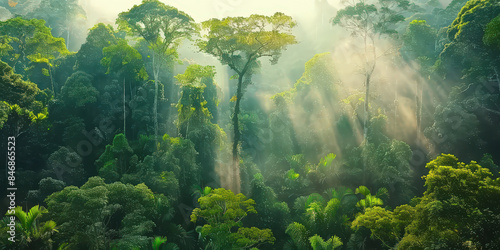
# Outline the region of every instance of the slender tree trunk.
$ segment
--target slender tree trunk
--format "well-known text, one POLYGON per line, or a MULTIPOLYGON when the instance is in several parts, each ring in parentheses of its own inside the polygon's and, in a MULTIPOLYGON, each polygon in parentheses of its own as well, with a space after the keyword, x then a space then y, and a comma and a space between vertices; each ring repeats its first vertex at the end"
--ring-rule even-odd
POLYGON ((394 118, 393 122, 394 126, 393 128, 395 132, 397 128, 397 120, 398 104, 398 82, 396 79, 395 86, 395 91, 394 108, 394 118))
POLYGON ((369 113, 369 97, 371 74, 367 72, 366 74, 365 85, 365 99, 364 112, 365 116, 364 123, 364 139, 368 142, 367 134, 368 130, 370 116, 369 113))
POLYGON ((240 104, 242 97, 243 93, 242 89, 243 75, 239 75, 238 82, 237 90, 235 106, 233 115, 232 119, 233 123, 233 131, 234 135, 232 152, 233 156, 233 186, 234 192, 239 192, 239 163, 238 150, 238 146, 240 139, 241 134, 239 130, 239 120, 238 116, 240 112, 240 104))
MULTIPOLYGON (((371 74, 373 71, 373 67, 370 71, 370 67, 368 65, 368 58, 367 60, 368 52, 367 41, 368 35, 365 30, 364 38, 363 36, 364 42, 364 56, 365 90, 364 116, 363 126, 364 132, 363 136, 366 144, 368 143, 368 131, 370 115, 369 114, 369 96, 370 86, 371 74)), ((363 165, 362 182, 364 186, 367 186, 367 167, 368 163, 364 157, 363 159, 363 165)))
POLYGON ((126 98, 126 90, 125 77, 123 80, 123 129, 124 133, 123 131, 125 138, 126 136, 126 111, 125 106, 126 100, 125 96, 126 98))
POLYGON ((155 87, 155 92, 153 108, 154 118, 154 125, 155 141, 155 145, 159 144, 158 143, 158 112, 157 108, 158 94, 158 80, 159 70, 157 64, 156 52, 153 52, 153 71, 155 87))
POLYGON ((420 133, 420 126, 421 128, 420 120, 421 122, 420 111, 421 106, 420 97, 420 93, 421 83, 417 78, 416 85, 415 101, 416 103, 416 139, 418 140, 420 133))
MULTIPOLYGON (((365 97, 364 114, 365 114, 364 121, 364 135, 365 143, 368 143, 368 139, 367 135, 368 131, 370 115, 369 114, 369 95, 370 79, 370 75, 367 71, 366 75, 365 84, 365 97)), ((362 182, 364 186, 367 186, 367 167, 368 163, 365 158, 362 159, 364 159, 363 163, 363 167, 362 182)))
POLYGON ((52 90, 53 92, 55 98, 56 96, 54 85, 53 78, 51 70, 51 66, 49 64, 48 67, 49 73, 51 84, 52 90))
POLYGON ((370 38, 371 42, 372 52, 371 50, 373 56, 372 61, 369 63, 366 57, 367 57, 368 52, 367 45, 367 39, 368 35, 365 35, 365 78, 366 76, 365 83, 365 92, 366 90, 365 97, 365 105, 364 109, 365 113, 364 130, 364 137, 366 141, 367 142, 368 142, 367 133, 368 133, 368 129, 370 125, 370 121, 371 117, 369 107, 369 97, 371 81, 371 77, 375 71, 377 58, 375 44, 374 39, 370 38))
POLYGON ((185 138, 188 139, 189 128, 190 120, 191 117, 189 117, 187 123, 185 134, 185 138))
POLYGON ((172 120, 171 112, 172 114, 172 108, 171 108, 174 100, 179 100, 179 96, 176 96, 175 85, 174 83, 173 85, 174 64, 168 65, 168 63, 164 69, 164 76, 167 75, 167 77, 165 78, 163 83, 164 87, 164 96, 163 96, 166 100, 166 105, 166 109, 162 111, 165 116, 167 121, 167 131, 171 131, 171 125, 175 122, 170 120, 171 118, 172 120))
POLYGON ((364 43, 364 60, 365 80, 365 100, 364 111, 363 132, 363 139, 367 141, 367 132, 368 110, 369 106, 368 108, 369 84, 368 68, 367 53, 368 53, 367 48, 367 36, 366 31, 363 37, 364 43))
POLYGON ((66 47, 69 51, 69 47, 70 33, 70 29, 68 25, 67 30, 67 36, 66 43, 66 47))
POLYGON ((423 86, 424 85, 420 84, 420 105, 418 113, 419 111, 419 122, 418 120, 419 128, 419 133, 421 133, 422 123, 422 118, 423 102, 423 86))

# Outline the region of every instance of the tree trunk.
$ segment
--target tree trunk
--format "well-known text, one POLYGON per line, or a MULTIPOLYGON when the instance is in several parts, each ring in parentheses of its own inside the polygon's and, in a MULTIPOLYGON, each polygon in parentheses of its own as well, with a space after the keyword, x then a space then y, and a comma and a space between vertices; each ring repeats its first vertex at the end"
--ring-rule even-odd
POLYGON ((419 126, 419 133, 421 133, 422 123, 422 118, 423 102, 423 86, 424 85, 420 84, 420 106, 418 111, 419 113, 419 118, 418 122, 419 126))
POLYGON ((420 115, 421 117, 420 111, 421 107, 420 96, 421 83, 417 78, 416 85, 415 101, 416 103, 416 140, 418 140, 420 134, 420 130, 421 124, 420 125, 421 119, 420 115))
POLYGON ((125 138, 126 136, 126 111, 125 106, 126 100, 125 96, 126 98, 126 90, 125 77, 123 80, 123 131, 125 138))
POLYGON ((54 85, 53 78, 51 70, 51 67, 49 63, 48 67, 50 79, 53 93, 54 95, 55 98, 56 96, 54 85))
POLYGON ((68 25, 67 30, 67 36, 66 43, 66 47, 69 51, 69 47, 70 33, 70 29, 68 25))
POLYGON ((367 134, 368 130, 370 116, 369 113, 369 98, 370 84, 370 80, 371 76, 370 73, 366 73, 365 86, 365 100, 364 111, 365 115, 364 124, 364 139, 368 142, 367 134))
POLYGON ((232 119, 233 123, 233 131, 234 135, 232 152, 233 156, 233 186, 234 192, 239 192, 239 163, 238 150, 238 146, 240 139, 241 134, 239 130, 239 121, 238 116, 240 112, 240 104, 242 97, 243 92, 242 89, 243 75, 241 74, 238 79, 238 82, 236 98, 235 107, 232 119))
POLYGON ((397 120, 398 104, 398 82, 396 79, 395 86, 395 91, 394 108, 394 115, 393 122, 394 126, 393 128, 395 132, 397 128, 397 120))
POLYGON ((156 52, 153 52, 153 71, 155 87, 155 92, 153 108, 154 118, 154 125, 155 143, 155 147, 158 143, 158 112, 157 108, 158 92, 158 81, 159 69, 157 65, 156 52))
POLYGON ((188 139, 189 128, 190 120, 191 117, 189 117, 187 123, 185 134, 185 138, 188 139))

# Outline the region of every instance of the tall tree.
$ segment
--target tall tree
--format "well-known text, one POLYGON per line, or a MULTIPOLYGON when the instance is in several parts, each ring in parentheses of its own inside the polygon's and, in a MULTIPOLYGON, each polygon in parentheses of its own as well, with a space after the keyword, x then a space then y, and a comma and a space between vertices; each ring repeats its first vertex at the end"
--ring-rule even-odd
POLYGON ((369 99, 371 80, 376 67, 377 60, 380 56, 377 52, 376 43, 377 39, 384 35, 389 35, 397 33, 394 26, 399 22, 404 21, 404 17, 401 12, 409 7, 409 0, 354 0, 348 4, 345 8, 338 11, 336 15, 332 20, 333 25, 339 25, 349 31, 350 31, 352 36, 361 38, 362 42, 362 70, 364 78, 365 93, 364 108, 364 138, 367 139, 370 116, 369 111, 369 99))
POLYGON ((155 85, 155 91, 153 111, 154 115, 155 133, 155 140, 158 141, 158 80, 161 67, 167 62, 176 59, 178 55, 176 50, 183 39, 191 37, 197 30, 193 19, 187 14, 171 6, 166 5, 157 0, 143 0, 142 5, 136 5, 128 11, 120 13, 118 18, 117 23, 121 29, 127 30, 131 33, 139 36, 146 40, 153 51, 153 73, 155 85))
POLYGON ((237 193, 239 189, 238 162, 238 146, 241 135, 238 115, 240 114, 240 105, 245 88, 250 83, 252 75, 259 66, 259 58, 264 57, 270 57, 271 63, 277 63, 282 51, 289 45, 297 43, 295 36, 291 34, 291 30, 296 24, 291 17, 280 13, 276 13, 272 16, 252 15, 249 17, 228 17, 221 20, 217 19, 212 19, 202 23, 202 28, 208 32, 198 43, 200 50, 216 57, 222 64, 227 65, 236 72, 237 82, 237 87, 236 94, 231 100, 235 101, 234 111, 232 116, 233 134, 233 145, 232 149, 233 159, 233 177, 236 182, 234 189, 237 193))
MULTIPOLYGON (((55 90, 52 78, 52 73, 53 61, 58 57, 69 53, 64 43, 64 39, 52 36, 50 29, 45 25, 45 21, 36 19, 26 20, 19 17, 0 22, 0 36, 6 36, 10 39, 5 39, 11 47, 5 47, 12 50, 4 52, 1 59, 13 67, 16 72, 28 78, 34 78, 32 69, 38 64, 46 65, 47 69, 42 67, 42 73, 50 78, 50 82, 52 90, 55 94, 55 90)), ((46 86, 40 86, 43 90, 46 86)), ((39 79, 37 84, 41 85, 39 79)))
MULTIPOLYGON (((103 51, 104 48, 112 45, 116 45, 118 42, 117 32, 113 28, 111 25, 107 25, 100 23, 89 29, 89 31, 85 43, 82 44, 80 49, 76 55, 77 62, 75 66, 76 70, 80 70, 92 75, 97 79, 106 78, 101 75, 105 75, 106 69, 100 62, 104 56, 103 51)), ((105 85, 103 82, 98 85, 105 85)))
MULTIPOLYGON (((431 68, 435 62, 438 54, 436 52, 435 48, 437 36, 435 30, 424 20, 413 20, 408 26, 405 34, 403 38, 403 47, 401 48, 401 52, 404 59, 410 61, 410 65, 413 60, 417 62, 419 66, 418 72, 424 77, 429 78, 430 76, 431 68)), ((423 88, 421 80, 417 78, 416 81, 417 85, 415 94, 417 127, 416 134, 418 139, 421 129, 422 114, 423 94, 423 88)))
MULTIPOLYGON (((116 45, 112 45, 103 49, 104 58, 101 60, 101 64, 108 69, 106 73, 116 72, 123 81, 123 129, 123 134, 126 135, 126 111, 125 107, 126 103, 126 80, 127 78, 139 80, 143 80, 147 79, 147 75, 141 55, 138 51, 129 45, 125 39, 120 39, 116 45)), ((132 95, 131 91, 132 91, 130 86, 130 95, 132 95)), ((129 83, 131 85, 130 80, 129 83)))
POLYGON ((495 77, 498 84, 498 88, 500 92, 500 72, 499 74, 500 68, 500 62, 498 56, 500 53, 500 14, 493 19, 487 24, 483 38, 483 41, 485 45, 490 47, 492 50, 490 54, 493 62, 491 67, 495 73, 495 77))
POLYGON ((209 102, 213 104, 212 108, 216 108, 217 96, 208 95, 204 92, 208 89, 215 90, 216 86, 213 80, 215 73, 214 66, 202 66, 197 64, 193 64, 188 66, 184 74, 179 74, 175 77, 181 86, 181 95, 177 106, 178 112, 177 127, 181 136, 192 141, 198 154, 196 159, 201 164, 203 179, 203 185, 209 185, 213 186, 219 183, 215 168, 217 157, 217 153, 221 148, 226 133, 217 125, 211 122, 212 114, 210 109, 209 102), (207 95, 210 99, 204 99, 207 95))
POLYGON ((84 35, 86 30, 79 28, 83 26, 86 20, 86 12, 79 3, 79 0, 66 0, 62 1, 56 0, 46 0, 39 2, 39 5, 30 12, 25 15, 25 17, 43 19, 46 21, 48 27, 52 28, 52 35, 59 37, 64 37, 66 42, 66 46, 69 50, 70 46, 73 51, 78 49, 78 48, 76 43, 70 44, 70 39, 78 37, 70 33, 75 31, 79 35, 84 35))

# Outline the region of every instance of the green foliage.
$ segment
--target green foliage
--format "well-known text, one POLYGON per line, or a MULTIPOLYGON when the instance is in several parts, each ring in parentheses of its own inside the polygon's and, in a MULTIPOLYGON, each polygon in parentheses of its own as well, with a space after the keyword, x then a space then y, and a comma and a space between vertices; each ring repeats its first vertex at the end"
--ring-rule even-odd
MULTIPOLYGON (((486 46, 483 42, 487 25, 500 14, 500 7, 496 1, 492 0, 470 0, 465 4, 448 29, 448 38, 451 42, 445 47, 440 56, 441 60, 439 66, 439 70, 446 77, 453 77, 464 78, 471 82, 484 79, 484 77, 494 74, 494 68, 498 62, 496 62, 498 51, 492 49, 492 47, 486 46)), ((493 37, 489 35, 486 37, 493 37)))
POLYGON ((314 89, 314 87, 321 88, 321 91, 326 91, 331 90, 333 86, 332 83, 338 81, 335 77, 336 73, 334 67, 332 67, 333 62, 329 56, 332 55, 328 52, 317 54, 305 63, 305 68, 304 72, 301 77, 297 80, 292 89, 275 95, 271 98, 275 99, 281 96, 288 101, 293 101, 296 95, 300 95, 303 96, 314 89))
POLYGON ((287 232, 292 238, 295 245, 298 249, 307 249, 303 246, 308 242, 308 239, 313 238, 312 244, 314 243, 317 248, 326 247, 330 249, 334 246, 338 248, 337 243, 343 240, 347 241, 350 233, 348 222, 354 213, 355 205, 358 200, 354 195, 353 191, 344 187, 336 189, 331 189, 327 191, 332 197, 327 201, 319 194, 314 193, 306 197, 305 196, 297 198, 294 205, 294 208, 299 216, 298 218, 300 222, 295 222, 289 225, 287 232), (325 242, 323 238, 330 239, 325 242))
POLYGON ((317 54, 305 63, 305 69, 303 74, 295 83, 292 89, 275 94, 272 98, 275 104, 275 108, 274 112, 270 114, 270 125, 273 130, 274 134, 270 148, 271 152, 278 156, 287 152, 286 156, 294 154, 303 154, 308 159, 318 159, 323 156, 324 152, 336 152, 340 151, 339 145, 344 145, 348 143, 342 140, 348 137, 348 133, 338 133, 327 126, 320 125, 332 121, 331 116, 336 115, 339 111, 338 99, 340 79, 337 72, 336 62, 333 61, 333 57, 331 53, 317 54), (298 117, 302 119, 292 119, 291 116, 298 117), (321 121, 318 121, 318 117, 322 117, 321 121), (338 138, 336 141, 330 138, 338 138), (342 139, 338 135, 342 135, 342 139))
MULTIPOLYGON (((466 32, 470 32, 477 28, 473 26, 477 26, 478 22, 482 22, 485 20, 492 19, 498 15, 499 8, 495 1, 487 0, 469 0, 465 5, 458 14, 456 18, 451 25, 448 30, 448 35, 451 41, 452 40, 464 38, 469 35, 471 35, 466 32), (479 18, 478 14, 487 14, 479 18)), ((478 37, 467 37, 470 39, 482 39, 482 35, 478 37)))
POLYGON ((160 194, 155 194, 143 184, 134 186, 117 182, 107 185, 101 177, 92 177, 80 188, 73 186, 67 187, 63 190, 50 195, 46 200, 50 212, 48 216, 59 224, 61 232, 59 236, 66 242, 70 243, 71 247, 75 249, 109 248, 111 246, 124 246, 133 247, 146 246, 149 242, 148 236, 152 233, 157 218, 162 215, 164 209, 169 207, 169 201, 160 194), (123 199, 123 194, 127 194, 127 199, 123 199))
POLYGON ((349 196, 353 196, 355 194, 352 190, 352 189, 345 187, 341 187, 337 188, 333 188, 329 189, 326 191, 324 192, 328 194, 330 198, 335 199, 342 201, 349 196))
POLYGON ((103 49, 103 48, 117 44, 119 40, 117 32, 114 30, 112 26, 108 24, 108 25, 102 23, 98 23, 93 27, 89 29, 89 32, 86 39, 86 44, 87 44, 103 49))
POLYGON ((200 168, 196 160, 197 154, 192 141, 181 138, 164 135, 163 140, 158 146, 158 151, 144 157, 142 161, 134 154, 123 134, 119 134, 114 137, 120 139, 120 147, 117 149, 114 141, 112 145, 107 145, 106 150, 96 162, 96 164, 100 169, 100 175, 104 177, 108 176, 107 182, 119 180, 126 183, 138 184, 143 182, 155 192, 165 194, 173 203, 179 200, 179 193, 182 198, 181 202, 188 204, 192 201, 190 197, 196 186, 200 186, 200 168))
POLYGON ((148 77, 144 65, 141 54, 135 49, 129 45, 128 45, 126 40, 120 39, 116 45, 111 45, 103 49, 103 58, 100 63, 107 68, 107 75, 111 72, 115 72, 119 74, 123 77, 128 77, 133 78, 137 80, 146 80, 148 77))
POLYGON ((384 198, 388 198, 388 190, 385 188, 381 188, 378 190, 376 195, 371 195, 370 191, 367 187, 363 186, 359 186, 361 187, 356 188, 355 193, 357 194, 361 194, 365 197, 364 198, 359 200, 356 206, 360 208, 364 211, 368 208, 374 207, 377 206, 382 206, 384 203, 382 199, 382 197, 384 198))
MULTIPOLYGON (((480 122, 477 114, 473 112, 467 107, 468 103, 474 103, 474 100, 468 100, 463 98, 460 93, 465 86, 454 87, 447 102, 437 106, 434 115, 434 123, 423 132, 430 138, 435 141, 442 141, 442 143, 437 144, 437 149, 441 152, 447 152, 468 157, 474 157, 475 150, 465 146, 472 142, 477 145, 481 145, 482 141, 480 137, 480 122)), ((479 95, 474 97, 475 98, 479 97, 479 95)))
POLYGON ((212 115, 208 107, 216 110, 217 95, 207 96, 205 90, 215 86, 213 79, 215 72, 213 66, 204 66, 193 64, 188 66, 184 74, 180 74, 175 77, 181 85, 181 95, 177 105, 178 117, 176 124, 180 133, 184 138, 189 139, 193 142, 198 153, 197 160, 200 164, 202 171, 202 175, 206 177, 206 183, 219 183, 215 178, 215 160, 217 157, 217 152, 221 150, 224 142, 225 133, 218 125, 211 122, 212 115), (213 99, 205 99, 206 96, 213 99), (207 106, 210 101, 211 106, 207 106))
POLYGON ((175 77, 180 84, 184 86, 186 85, 203 86, 202 80, 204 80, 204 78, 211 78, 215 77, 215 67, 213 66, 203 66, 196 64, 190 64, 186 69, 184 73, 185 74, 179 74, 175 77))
POLYGON ((3 223, 1 231, 2 238, 1 242, 6 245, 18 249, 51 249, 53 242, 51 238, 58 231, 56 228, 56 223, 50 220, 41 222, 41 217, 48 212, 46 208, 37 205, 30 208, 28 212, 23 211, 23 208, 19 206, 14 209, 14 214, 6 213, 3 222, 6 221, 5 218, 10 218, 10 216, 16 216, 16 241, 13 246, 12 242, 7 240, 8 236, 7 231, 8 226, 3 223))
POLYGON ((282 50, 287 46, 296 43, 295 37, 291 34, 291 30, 296 24, 292 18, 281 13, 276 13, 272 16, 252 15, 248 18, 240 17, 228 17, 221 20, 217 19, 212 19, 202 23, 202 27, 208 30, 208 34, 204 36, 204 40, 198 41, 198 45, 202 51, 216 56, 222 63, 227 65, 237 72, 240 77, 244 75, 249 69, 250 65, 254 64, 258 58, 265 56, 270 56, 272 62, 277 62, 282 50))
POLYGON ((99 173, 108 183, 114 182, 119 180, 122 175, 133 171, 133 163, 131 162, 133 159, 133 153, 132 149, 129 145, 127 140, 123 134, 118 134, 114 137, 112 145, 107 145, 105 151, 99 158, 96 162, 96 166, 98 167, 99 173))
POLYGON ((500 167, 494 163, 492 155, 488 154, 484 154, 480 162, 478 163, 483 167, 488 168, 492 174, 494 178, 500 177, 500 167))
POLYGON ((101 63, 104 57, 103 53, 103 49, 110 46, 117 45, 119 39, 117 36, 117 34, 111 25, 106 25, 102 23, 98 23, 93 27, 89 30, 85 43, 81 47, 76 56, 77 61, 75 67, 77 70, 81 70, 93 75, 105 74, 106 70, 101 63))
MULTIPOLYGON (((265 184, 263 175, 259 173, 254 175, 253 179, 250 184, 251 198, 255 200, 256 204, 256 209, 259 213, 248 216, 247 222, 255 226, 259 226, 271 229, 276 238, 283 240, 285 237, 286 226, 291 222, 290 217, 290 210, 287 204, 278 200, 277 196, 273 189, 265 184)), ((279 239, 277 243, 280 243, 279 239)))
POLYGON ((493 19, 487 24, 484 35, 483 40, 483 41, 486 45, 494 47, 498 49, 500 49, 500 15, 493 19))
POLYGON ((424 20, 414 20, 410 22, 404 35, 403 40, 404 44, 401 50, 403 58, 410 60, 416 60, 420 63, 422 67, 421 71, 427 73, 428 76, 430 69, 428 68, 433 65, 436 59, 437 55, 436 46, 437 32, 424 20))
POLYGON ((295 246, 299 249, 308 249, 309 247, 308 237, 309 233, 306 228, 306 227, 301 224, 297 222, 293 222, 287 227, 286 232, 292 239, 293 242, 295 246))
MULTIPOLYGON (((42 172, 42 176, 47 177, 51 177, 55 179, 60 178, 64 179, 66 185, 82 185, 87 179, 87 174, 83 165, 84 164, 75 164, 81 159, 78 153, 72 151, 67 147, 61 147, 48 156, 47 162, 47 169, 42 172), (60 170, 62 173, 58 174, 60 170)), ((46 195, 42 197, 46 197, 49 193, 46 195)))
POLYGON ((167 63, 171 64, 178 57, 177 50, 182 40, 189 38, 197 32, 197 27, 191 17, 187 14, 171 6, 166 5, 157 0, 143 0, 142 5, 136 5, 128 11, 120 13, 116 22, 121 30, 127 31, 130 34, 137 35, 143 38, 153 52, 152 57, 152 71, 154 83, 153 115, 155 142, 158 142, 159 121, 158 120, 159 79, 160 69, 167 63))
POLYGON ((197 222, 200 218, 207 222, 201 229, 201 235, 212 248, 217 249, 230 249, 249 248, 256 247, 262 244, 270 243, 274 243, 275 239, 270 229, 259 229, 254 227, 248 228, 242 227, 242 219, 246 217, 249 213, 258 213, 255 209, 255 201, 251 199, 247 199, 242 193, 236 195, 231 191, 220 188, 214 190, 209 194, 198 199, 198 203, 200 204, 200 208, 195 208, 191 215, 191 222, 197 222), (238 232, 233 232, 236 227, 238 232))
POLYGON ((14 73, 13 69, 6 63, 0 61, 0 87, 2 90, 0 93, 0 97, 2 109, 0 121, 1 121, 0 126, 10 122, 12 131, 19 133, 19 131, 34 123, 44 120, 48 116, 47 105, 50 98, 47 93, 40 90, 37 85, 31 82, 22 80, 22 76, 14 73))
POLYGON ((319 163, 320 166, 327 166, 331 164, 336 157, 336 155, 332 153, 329 154, 321 159, 319 163))
POLYGON ((298 179, 300 176, 301 175, 297 173, 293 170, 295 169, 290 169, 287 173, 286 175, 288 179, 293 181, 294 180, 298 179))
POLYGON ((14 69, 4 62, 0 62, 0 72, 2 72, 1 79, 2 96, 1 97, 2 101, 13 104, 17 104, 22 107, 37 106, 41 106, 40 103, 36 103, 37 95, 41 92, 39 88, 34 83, 22 80, 22 76, 14 73, 14 69))
MULTIPOLYGON (((238 147, 241 135, 239 122, 240 106, 245 87, 251 83, 251 76, 259 67, 259 58, 264 57, 270 57, 273 64, 277 63, 282 51, 289 45, 297 43, 295 37, 290 31, 296 24, 290 16, 277 12, 273 16, 253 15, 249 17, 227 17, 221 20, 214 18, 202 23, 202 28, 208 31, 197 44, 201 51, 215 56, 223 65, 227 65, 238 74, 238 80, 236 94, 230 101, 235 101, 234 111, 232 116, 233 136, 233 145, 232 149, 233 163, 236 167, 238 160, 238 147)), ((235 170, 233 170, 233 178, 237 178, 235 170)))
POLYGON ((74 73, 69 77, 64 85, 61 89, 61 94, 60 98, 66 105, 73 106, 77 108, 81 108, 88 104, 95 103, 99 94, 96 88, 92 87, 92 76, 84 72, 80 71, 74 73))
MULTIPOLYGON (((195 164, 190 161, 191 156, 186 157, 184 161, 175 158, 183 154, 193 154, 194 150, 190 144, 185 142, 174 143, 167 152, 160 152, 154 155, 148 155, 142 161, 138 161, 138 157, 134 153, 127 140, 123 134, 117 134, 114 139, 112 145, 107 145, 104 153, 97 159, 95 163, 98 168, 99 176, 103 177, 107 183, 119 181, 136 185, 144 182, 152 191, 166 195, 173 204, 179 199, 179 183, 183 189, 183 195, 187 195, 191 187, 192 183, 197 183, 197 178, 187 178, 188 174, 194 174, 196 177, 196 172, 190 172, 197 168, 195 164)), ((162 219, 168 219, 170 215, 166 214, 162 219)))
POLYGON ((45 198, 49 195, 55 192, 60 191, 66 186, 65 182, 49 177, 47 178, 41 179, 38 184, 39 189, 35 190, 30 190, 27 195, 27 200, 35 204, 36 203, 42 203, 45 198))
POLYGON ((157 0, 143 0, 142 4, 136 5, 128 11, 120 13, 117 22, 120 29, 135 35, 139 35, 147 41, 155 53, 165 59, 171 56, 177 57, 176 48, 179 46, 181 41, 186 38, 190 38, 196 31, 196 27, 192 18, 187 14, 171 6, 166 5, 157 0))
POLYGON ((8 115, 10 111, 9 104, 6 102, 2 101, 1 103, 0 101, 0 129, 4 127, 5 121, 6 123, 8 119, 8 115))
POLYGON ((211 193, 213 189, 214 188, 212 188, 208 186, 207 186, 203 188, 202 188, 198 186, 195 191, 194 190, 193 196, 197 197, 197 199, 201 197, 205 196, 211 193))
MULTIPOLYGON (((83 29, 79 29, 78 25, 82 25, 87 18, 84 8, 80 5, 79 1, 75 0, 60 1, 54 0, 48 0, 40 3, 34 9, 32 6, 26 16, 43 19, 47 22, 47 26, 52 27, 52 32, 55 36, 64 37, 71 39, 78 36, 76 35, 72 36, 73 32, 79 35, 85 34, 83 29)), ((74 49, 76 46, 68 46, 74 49)))
POLYGON ((370 195, 371 192, 370 191, 367 187, 363 186, 361 186, 357 188, 356 189, 355 191, 357 195, 358 193, 363 195, 366 196, 370 195))
POLYGON ((403 205, 396 208, 393 212, 377 206, 373 207, 367 208, 364 213, 356 217, 351 226, 353 230, 357 231, 360 227, 364 227, 370 229, 372 238, 380 240, 385 247, 393 247, 403 236, 405 227, 409 225, 414 219, 415 208, 408 205, 403 205))
POLYGON ((0 36, 0 58, 6 56, 4 55, 8 55, 8 52, 12 51, 13 49, 12 45, 9 44, 12 42, 12 37, 11 37, 7 35, 2 35, 4 36, 0 36))
POLYGON ((455 156, 443 154, 427 164, 430 173, 424 177, 427 189, 415 208, 414 219, 406 229, 406 233, 399 244, 400 248, 423 248, 433 246, 447 248, 461 248, 467 245, 477 248, 497 248, 500 244, 498 237, 500 230, 496 225, 500 222, 498 201, 500 197, 500 179, 491 179, 492 173, 472 160, 468 165, 459 161, 455 156), (482 228, 482 233, 477 235, 477 228, 482 228))
POLYGON ((58 67, 55 63, 55 59, 69 54, 63 38, 56 38, 51 33, 51 29, 45 25, 45 21, 36 19, 26 20, 20 17, 16 17, 0 23, 0 37, 4 37, 5 45, 0 47, 4 47, 1 59, 13 67, 17 73, 21 74, 28 79, 36 80, 38 86, 42 89, 51 88, 52 92, 56 93, 52 74, 53 68, 58 67))
POLYGON ((177 125, 181 133, 184 137, 189 138, 189 129, 200 130, 204 126, 208 125, 211 115, 207 108, 205 106, 207 102, 204 99, 203 94, 204 86, 186 85, 182 87, 182 91, 180 99, 177 105, 178 111, 178 118, 177 125))
POLYGON ((152 246, 153 250, 160 250, 161 245, 167 242, 167 238, 165 237, 155 237, 152 242, 152 246))
POLYGON ((385 124, 387 117, 380 115, 372 118, 368 132, 369 143, 364 143, 358 147, 351 150, 344 159, 346 160, 346 164, 340 169, 340 176, 344 179, 345 183, 356 184, 372 188, 380 188, 384 187, 389 188, 390 195, 400 202, 407 202, 412 196, 413 189, 411 189, 410 180, 412 173, 410 166, 410 161, 412 152, 408 144, 404 142, 396 140, 390 140, 384 133, 386 125, 385 124))
POLYGON ((155 169, 157 171, 172 171, 179 183, 180 193, 184 203, 191 202, 190 196, 195 186, 200 185, 201 172, 199 163, 196 160, 197 152, 193 143, 189 140, 178 137, 172 138, 162 143, 162 149, 154 155, 157 159, 155 169))
POLYGON ((206 196, 198 198, 198 201, 201 207, 194 210, 191 216, 191 221, 196 222, 200 218, 206 220, 208 224, 222 224, 227 223, 231 226, 235 226, 239 224, 242 218, 244 218, 249 213, 256 213, 255 206, 255 201, 251 199, 247 199, 242 193, 236 195, 231 191, 220 188, 214 190, 206 196))
POLYGON ((371 3, 368 1, 356 1, 337 12, 336 16, 332 20, 333 25, 340 25, 351 31, 352 35, 361 36, 367 36, 368 33, 391 34, 397 33, 394 26, 395 24, 404 20, 404 17, 401 13, 402 10, 406 10, 409 6, 410 2, 407 0, 388 0, 384 1, 379 1, 375 3, 371 3))
POLYGON ((40 63, 46 64, 47 66, 52 67, 52 61, 56 58, 68 54, 69 52, 66 48, 65 43, 63 38, 57 38, 52 35, 50 29, 45 25, 45 21, 36 19, 27 20, 20 17, 16 17, 0 23, 0 36, 9 36, 8 43, 13 49, 1 58, 4 61, 9 63, 17 72, 26 76, 27 70, 35 64, 40 63))
POLYGON ((315 185, 316 190, 321 190, 320 186, 331 183, 333 183, 334 178, 337 177, 333 174, 335 171, 335 164, 333 164, 333 160, 336 158, 336 154, 331 153, 320 159, 319 163, 315 165, 307 163, 303 167, 304 172, 309 182, 315 185))
POLYGON ((334 236, 329 239, 325 242, 321 236, 317 235, 315 235, 309 238, 309 239, 311 246, 314 250, 333 250, 333 249, 341 247, 343 244, 341 240, 336 236, 334 236))

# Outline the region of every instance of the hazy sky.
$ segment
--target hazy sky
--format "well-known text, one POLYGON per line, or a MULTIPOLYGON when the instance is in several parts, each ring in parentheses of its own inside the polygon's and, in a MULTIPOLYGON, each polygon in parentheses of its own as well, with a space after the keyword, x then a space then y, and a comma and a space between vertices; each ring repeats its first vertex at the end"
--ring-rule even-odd
MULTIPOLYGON (((278 11, 290 15, 299 20, 306 20, 311 14, 315 12, 315 2, 320 0, 226 0, 163 0, 162 2, 175 7, 187 13, 193 17, 195 21, 200 22, 214 17, 221 18, 228 16, 247 16, 251 14, 260 14, 271 15, 278 11)), ((97 22, 104 22, 113 23, 119 12, 128 10, 136 4, 140 4, 142 0, 81 0, 82 5, 86 6, 88 19, 91 25, 97 22)), ((333 5, 340 0, 329 0, 328 2, 333 5)))
MULTIPOLYGON (((327 1, 332 7, 341 8, 340 0, 160 0, 163 2, 186 12, 193 17, 195 21, 200 22, 214 17, 221 18, 228 16, 247 16, 251 14, 260 14, 271 15, 278 11, 292 16, 297 20, 308 21, 315 12, 315 2, 327 1)), ((81 4, 88 6, 87 13, 89 19, 90 25, 99 22, 106 21, 113 24, 119 12, 128 10, 136 4, 140 4, 143 0, 80 0, 81 4)), ((448 4, 453 0, 438 0, 444 5, 448 4)))

